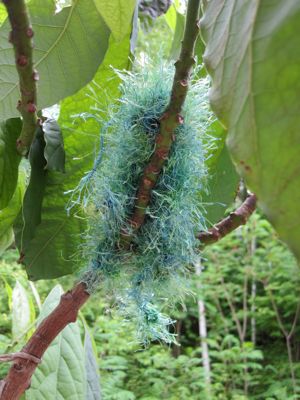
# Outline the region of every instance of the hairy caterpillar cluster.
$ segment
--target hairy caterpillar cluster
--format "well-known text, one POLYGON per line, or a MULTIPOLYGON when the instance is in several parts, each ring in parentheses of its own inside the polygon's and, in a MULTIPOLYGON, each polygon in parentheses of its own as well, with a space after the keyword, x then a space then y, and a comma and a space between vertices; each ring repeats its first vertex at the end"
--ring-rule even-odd
POLYGON ((169 101, 174 71, 173 66, 161 65, 150 69, 144 68, 142 72, 132 73, 118 73, 122 78, 120 103, 108 110, 109 116, 109 123, 103 123, 101 138, 104 146, 93 170, 84 178, 79 187, 81 192, 83 183, 89 187, 88 196, 83 200, 89 215, 89 229, 85 235, 85 244, 83 248, 83 260, 88 260, 88 266, 84 271, 81 278, 92 292, 99 281, 108 285, 110 292, 114 292, 119 304, 127 319, 136 321, 142 342, 155 339, 171 342, 175 337, 168 332, 168 325, 173 321, 159 312, 160 305, 168 298, 180 296, 183 290, 182 280, 187 266, 193 264, 197 256, 197 240, 194 232, 203 229, 205 221, 200 194, 203 190, 206 176, 205 160, 207 147, 209 142, 207 134, 212 118, 207 99, 208 83, 206 79, 192 82, 182 113, 185 122, 176 129, 176 138, 165 166, 153 191, 145 222, 133 239, 131 250, 122 250, 118 245, 121 230, 125 227, 130 228, 128 221, 133 210, 136 194, 141 176, 155 147, 155 137, 159 130, 159 120, 169 101))

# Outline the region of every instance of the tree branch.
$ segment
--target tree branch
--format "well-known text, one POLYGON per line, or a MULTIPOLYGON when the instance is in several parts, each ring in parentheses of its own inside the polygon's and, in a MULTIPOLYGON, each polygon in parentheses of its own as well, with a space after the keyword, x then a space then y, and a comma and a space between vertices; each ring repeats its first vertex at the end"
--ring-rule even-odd
POLYGON ((227 235, 240 226, 245 224, 254 211, 256 207, 256 202, 257 200, 255 194, 250 194, 238 209, 230 213, 230 215, 218 223, 207 231, 203 231, 197 234, 197 237, 200 241, 203 246, 208 245, 214 243, 218 241, 227 235))
POLYGON ((70 323, 76 321, 79 310, 88 299, 89 295, 86 290, 86 285, 83 283, 78 283, 72 290, 67 292, 61 296, 60 304, 43 320, 27 343, 20 352, 8 355, 3 358, 3 361, 13 361, 13 364, 4 380, 0 381, 0 400, 15 400, 19 399, 25 390, 30 387, 31 377, 35 370, 43 355, 51 343, 60 332, 70 323))
POLYGON ((22 155, 27 155, 34 136, 37 125, 36 88, 36 82, 38 79, 38 73, 33 67, 32 51, 33 45, 32 38, 34 34, 30 22, 25 0, 2 0, 6 7, 9 19, 12 29, 10 33, 9 40, 13 45, 15 56, 17 70, 19 77, 21 99, 18 101, 17 108, 21 115, 23 120, 22 130, 17 142, 17 151, 22 155))
POLYGON ((174 134, 177 127, 184 122, 181 113, 182 109, 188 90, 188 84, 193 66, 195 62, 194 57, 194 50, 195 44, 199 31, 199 10, 200 0, 189 0, 188 4, 185 28, 180 55, 178 60, 175 64, 175 74, 169 103, 160 119, 160 130, 156 138, 156 144, 154 152, 150 160, 143 173, 138 189, 133 213, 129 221, 129 229, 121 230, 119 246, 122 248, 129 249, 133 236, 143 224, 145 217, 147 208, 149 204, 152 190, 156 184, 160 173, 168 157, 171 148, 172 142, 176 139, 174 134))

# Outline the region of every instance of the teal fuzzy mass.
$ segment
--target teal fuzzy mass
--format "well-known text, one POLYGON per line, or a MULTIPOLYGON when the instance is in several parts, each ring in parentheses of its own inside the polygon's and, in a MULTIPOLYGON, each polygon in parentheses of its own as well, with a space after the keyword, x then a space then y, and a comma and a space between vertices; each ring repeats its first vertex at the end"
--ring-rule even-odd
POLYGON ((159 130, 159 120, 169 101, 174 71, 173 67, 162 65, 151 70, 147 68, 139 73, 119 73, 123 81, 121 88, 122 95, 118 105, 109 110, 109 120, 102 132, 102 139, 104 143, 104 155, 101 163, 97 162, 94 169, 88 176, 89 193, 88 200, 84 202, 89 214, 89 229, 86 234, 83 255, 84 260, 89 259, 88 269, 81 277, 92 291, 94 283, 99 280, 106 282, 117 295, 121 310, 125 313, 126 317, 137 322, 143 341, 150 339, 174 340, 165 327, 172 321, 157 311, 154 302, 160 303, 162 298, 178 296, 181 279, 188 265, 193 264, 197 257, 197 241, 195 231, 203 228, 205 221, 200 195, 203 190, 206 175, 205 160, 206 154, 207 132, 212 120, 207 101, 208 81, 202 80, 192 83, 182 113, 185 122, 176 129, 176 138, 165 166, 153 191, 145 222, 134 238, 131 251, 119 250, 118 244, 121 228, 128 227, 128 220, 133 210, 136 194, 141 176, 154 148, 155 137, 159 130))

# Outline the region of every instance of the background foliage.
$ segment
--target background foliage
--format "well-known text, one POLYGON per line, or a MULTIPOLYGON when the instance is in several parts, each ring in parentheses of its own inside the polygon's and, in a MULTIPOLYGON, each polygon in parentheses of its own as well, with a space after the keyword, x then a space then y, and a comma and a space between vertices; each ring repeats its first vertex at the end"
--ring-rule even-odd
MULTIPOLYGON (((93 358, 97 364, 100 375, 102 398, 111 400, 138 399, 148 400, 165 399, 177 400, 182 399, 261 399, 278 400, 297 399, 300 392, 300 362, 299 321, 290 339, 293 361, 289 362, 285 337, 278 320, 270 296, 271 291, 284 328, 289 331, 293 325, 300 298, 300 281, 297 263, 289 251, 279 240, 268 222, 258 215, 254 215, 248 226, 241 229, 205 251, 201 276, 192 278, 190 284, 194 295, 187 298, 184 308, 179 303, 172 315, 177 321, 173 329, 179 333, 178 340, 180 346, 167 347, 155 342, 148 349, 142 349, 135 339, 135 334, 131 325, 121 320, 113 311, 113 299, 104 298, 99 291, 83 309, 80 321, 64 333, 50 348, 34 379, 32 389, 25 394, 28 400, 39 398, 53 399, 53 390, 57 390, 65 399, 73 386, 73 380, 80 386, 84 375, 85 361, 83 341, 88 328, 94 350, 93 358), (208 393, 203 367, 198 326, 198 315, 197 299, 202 299, 205 303, 208 332, 208 344, 211 367, 211 385, 208 393), (49 375, 50 370, 57 371, 58 362, 63 369, 60 374, 49 375), (240 333, 239 326, 246 326, 244 333, 240 333), (253 283, 257 288, 253 294, 253 283), (291 376, 292 370, 294 375, 294 381, 291 376)), ((25 275, 15 263, 16 253, 10 250, 0 265, 1 280, 1 292, 5 294, 1 307, 0 333, 1 337, 1 352, 11 351, 20 347, 32 327, 34 313, 39 314, 36 296, 25 275), (20 285, 22 285, 22 306, 14 306, 15 298, 20 296, 20 285), (20 328, 23 334, 13 335, 20 328), (13 317, 17 311, 19 318, 13 317)), ((55 282, 40 281, 35 286, 43 300, 55 282)), ((58 300, 60 290, 57 286, 50 294, 54 301, 58 300)), ((70 284, 70 278, 62 278, 61 283, 67 288, 70 284)), ((2 377, 7 366, 0 364, 2 377)), ((84 399, 79 389, 75 398, 84 399)), ((99 382, 96 376, 91 382, 99 382)))

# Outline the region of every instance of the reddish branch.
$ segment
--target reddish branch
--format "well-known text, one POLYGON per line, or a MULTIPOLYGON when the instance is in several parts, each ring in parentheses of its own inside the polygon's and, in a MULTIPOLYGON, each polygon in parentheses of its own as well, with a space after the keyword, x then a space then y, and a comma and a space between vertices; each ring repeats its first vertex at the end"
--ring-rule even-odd
MULTIPOLYGON (((52 312, 48 317, 44 319, 28 342, 20 352, 8 355, 3 358, 3 361, 13 361, 13 364, 8 374, 4 380, 0 382, 0 400, 17 400, 30 385, 31 378, 44 353, 55 338, 69 323, 76 321, 79 310, 89 297, 84 283, 79 283, 70 291, 62 295, 60 303, 52 312)), ((200 232, 198 236, 203 245, 211 244, 219 240, 239 226, 245 224, 255 209, 256 205, 256 196, 252 193, 237 210, 233 212, 226 218, 217 224, 207 232, 200 232)))
POLYGON ((0 400, 12 400, 19 399, 24 391, 30 386, 31 378, 37 366, 43 355, 51 343, 62 330, 70 323, 76 321, 79 310, 88 299, 89 295, 86 290, 86 285, 83 283, 79 283, 71 290, 62 295, 59 305, 55 308, 49 316, 42 321, 31 338, 21 351, 10 355, 9 359, 14 362, 8 374, 4 380, 0 382, 0 400))
POLYGON ((185 30, 180 55, 178 60, 175 64, 175 74, 169 103, 160 120, 160 130, 156 138, 156 144, 154 152, 150 160, 143 173, 138 189, 133 213, 129 221, 129 228, 123 229, 120 236, 120 242, 119 244, 121 248, 129 248, 134 234, 139 230, 143 223, 145 218, 147 208, 149 204, 152 190, 156 184, 160 173, 168 157, 171 147, 173 141, 176 140, 175 131, 178 126, 183 123, 183 118, 181 115, 182 108, 188 91, 188 85, 193 66, 195 62, 194 55, 194 50, 195 44, 199 31, 199 10, 200 0, 189 0, 187 10, 185 30))
POLYGON ((214 243, 218 241, 238 227, 245 224, 254 211, 256 207, 256 197, 254 194, 250 194, 238 209, 230 213, 229 216, 224 219, 211 228, 207 231, 200 232, 197 237, 203 245, 206 245, 214 243))
POLYGON ((34 34, 30 22, 25 2, 25 0, 3 0, 7 10, 9 19, 12 29, 10 33, 9 40, 13 45, 15 56, 17 70, 19 77, 20 91, 21 99, 18 101, 17 108, 21 115, 23 120, 22 130, 17 142, 17 151, 21 154, 25 156, 28 152, 35 133, 37 123, 36 102, 36 82, 38 79, 38 73, 34 70, 33 65, 32 53, 33 43, 32 38, 34 34))

